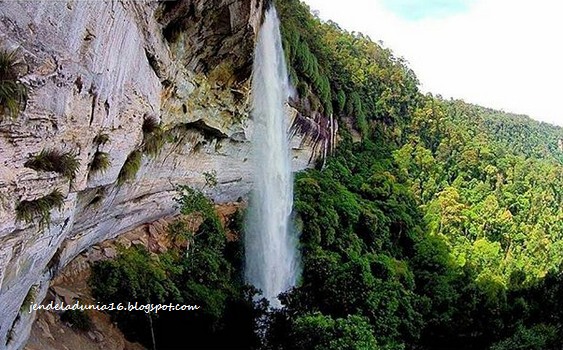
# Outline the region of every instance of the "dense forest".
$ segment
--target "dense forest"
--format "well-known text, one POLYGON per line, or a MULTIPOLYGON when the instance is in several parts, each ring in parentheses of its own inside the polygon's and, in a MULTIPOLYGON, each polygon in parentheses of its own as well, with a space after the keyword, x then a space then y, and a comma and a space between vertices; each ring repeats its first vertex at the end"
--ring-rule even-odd
MULTIPOLYGON (((303 269, 299 286, 280 297, 285 308, 268 312, 265 301, 253 302, 253 290, 243 285, 240 244, 227 241, 209 202, 197 191, 184 187, 178 200, 184 213, 201 212, 205 219, 192 252, 171 251, 155 260, 145 251, 127 250, 115 261, 102 263, 94 270, 95 294, 101 301, 188 302, 203 305, 202 311, 186 315, 160 315, 153 320, 124 313, 113 316, 127 336, 150 347, 152 340, 146 329, 153 321, 157 339, 166 339, 180 327, 196 329, 193 335, 209 348, 309 350, 440 349, 561 349, 563 345, 563 208, 563 129, 519 116, 418 92, 416 76, 402 59, 364 35, 344 31, 336 24, 319 20, 298 0, 281 0, 276 3, 281 17, 284 46, 291 77, 300 97, 297 108, 334 116, 341 125, 339 146, 322 167, 295 175, 295 218, 300 231, 303 269)), ((171 230, 180 240, 188 237, 180 223, 171 230)), ((243 234, 241 220, 232 223, 234 231, 243 234)), ((164 341, 158 348, 172 347, 164 341)))

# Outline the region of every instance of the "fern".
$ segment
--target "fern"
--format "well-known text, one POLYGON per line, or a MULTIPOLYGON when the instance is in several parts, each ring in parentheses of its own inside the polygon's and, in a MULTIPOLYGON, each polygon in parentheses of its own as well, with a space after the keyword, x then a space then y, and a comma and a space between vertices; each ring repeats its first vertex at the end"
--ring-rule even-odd
POLYGON ((111 166, 111 161, 108 153, 104 152, 97 151, 95 154, 91 164, 90 165, 90 171, 91 173, 104 172, 111 166))
POLYGON ((141 167, 142 161, 142 154, 139 150, 135 150, 129 155, 124 164, 118 176, 118 184, 123 184, 128 181, 133 180, 136 176, 137 173, 141 167))
POLYGON ((50 226, 50 218, 51 212, 54 208, 61 209, 64 203, 64 195, 57 189, 46 196, 32 201, 21 201, 16 208, 16 217, 18 221, 29 224, 33 223, 36 217, 40 218, 39 224, 42 228, 50 226))
POLYGON ((110 140, 109 135, 105 134, 99 134, 94 138, 93 142, 94 144, 99 146, 108 143, 110 140))
POLYGON ((74 179, 78 170, 80 163, 75 153, 71 151, 72 152, 63 153, 57 150, 42 150, 39 154, 33 157, 25 163, 26 167, 39 171, 52 171, 60 174, 71 180, 74 179))
POLYGON ((142 129, 143 131, 143 146, 142 144, 143 153, 152 157, 156 157, 160 152, 166 141, 166 136, 162 127, 158 121, 153 117, 149 117, 144 120, 142 129))

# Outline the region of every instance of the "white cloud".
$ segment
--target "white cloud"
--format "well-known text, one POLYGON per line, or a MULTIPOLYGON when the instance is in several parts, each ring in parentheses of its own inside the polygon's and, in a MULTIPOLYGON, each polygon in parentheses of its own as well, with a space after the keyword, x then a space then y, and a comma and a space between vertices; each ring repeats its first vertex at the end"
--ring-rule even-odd
POLYGON ((333 20, 348 30, 360 31, 368 35, 374 40, 381 40, 398 55, 406 58, 421 81, 423 90, 449 97, 460 98, 468 102, 517 113, 527 114, 534 118, 563 126, 562 98, 563 88, 563 46, 561 38, 563 31, 563 22, 560 18, 563 11, 563 2, 552 0, 480 0, 465 13, 442 19, 427 19, 416 21, 407 21, 386 10, 379 0, 304 0, 314 9, 319 10, 322 18, 333 20))

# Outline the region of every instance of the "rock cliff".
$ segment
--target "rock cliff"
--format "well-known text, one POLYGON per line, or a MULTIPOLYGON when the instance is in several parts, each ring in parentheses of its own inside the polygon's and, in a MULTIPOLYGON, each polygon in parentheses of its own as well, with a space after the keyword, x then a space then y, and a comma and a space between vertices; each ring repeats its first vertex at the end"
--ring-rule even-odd
MULTIPOLYGON (((81 1, 22 1, 0 1, 0 48, 16 51, 24 64, 21 80, 28 86, 29 97, 25 108, 17 118, 4 118, 0 122, 0 349, 18 349, 24 344, 35 315, 20 310, 25 304, 43 300, 51 278, 70 260, 86 248, 146 222, 174 213, 176 209, 173 201, 175 185, 204 186, 206 174, 216 172, 217 187, 205 191, 217 202, 233 201, 248 194, 251 186, 251 166, 249 162, 252 121, 249 115, 249 83, 255 34, 259 28, 264 6, 262 0, 189 0, 162 2, 118 0, 81 1), (36 171, 25 164, 28 160, 45 149, 75 154, 80 166, 71 181, 55 172, 36 171), (29 223, 17 219, 16 209, 20 203, 45 197, 55 189, 61 191, 65 198, 63 208, 52 210, 48 227, 38 227, 39 218, 29 223), (160 123, 162 147, 157 153, 144 152, 140 168, 128 182, 118 184, 118 177, 130 155, 136 151, 143 152, 146 137, 142 128, 147 119, 160 123), (104 172, 93 172, 92 162, 99 153, 107 154, 109 166, 104 172), (108 142, 99 142, 101 134, 108 142)), ((334 134, 327 125, 289 109, 295 170, 311 166, 313 160, 324 153, 334 134)))

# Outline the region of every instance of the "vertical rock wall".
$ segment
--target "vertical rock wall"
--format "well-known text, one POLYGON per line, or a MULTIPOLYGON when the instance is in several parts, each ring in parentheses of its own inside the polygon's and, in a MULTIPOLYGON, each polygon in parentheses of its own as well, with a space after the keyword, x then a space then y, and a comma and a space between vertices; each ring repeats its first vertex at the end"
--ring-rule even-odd
MULTIPOLYGON (((0 349, 15 349, 21 347, 27 337, 34 315, 24 311, 29 302, 41 302, 53 275, 72 258, 91 245, 115 236, 131 228, 175 212, 174 187, 181 184, 199 187, 204 185, 204 173, 217 172, 218 186, 207 193, 217 202, 233 201, 248 194, 251 184, 249 157, 252 122, 249 117, 249 80, 254 39, 262 18, 262 0, 192 0, 161 2, 118 0, 80 1, 36 1, 12 0, 0 2, 0 47, 16 51, 25 64, 21 79, 29 88, 29 99, 25 110, 15 119, 4 118, 0 123, 0 349), (117 184, 118 175, 131 152, 142 149, 144 135, 141 127, 147 117, 161 122, 166 141, 158 156, 143 155, 141 167, 133 180, 121 185, 117 184), (25 162, 46 148, 75 153, 80 164, 75 178, 71 181, 54 172, 36 171, 25 166, 25 162), (35 200, 51 193, 56 188, 65 196, 63 208, 51 211, 51 224, 43 229, 37 226, 38 218, 31 224, 16 220, 16 209, 20 202, 35 200), (105 172, 93 172, 90 168, 96 152, 107 152, 111 165, 105 172), (107 135, 110 141, 100 146, 94 139, 101 134, 107 135)), ((318 129, 323 127, 311 119, 301 118, 300 127, 291 131, 295 171, 310 166, 316 157, 325 151, 319 146, 318 129)))

